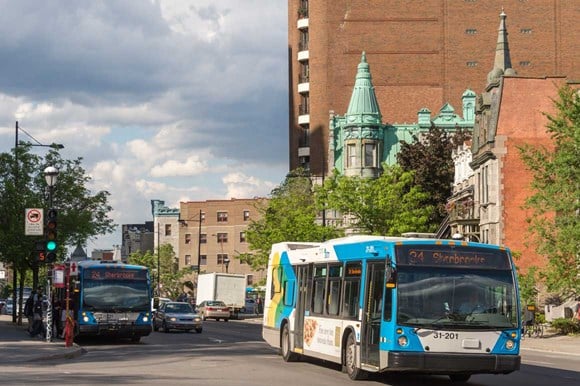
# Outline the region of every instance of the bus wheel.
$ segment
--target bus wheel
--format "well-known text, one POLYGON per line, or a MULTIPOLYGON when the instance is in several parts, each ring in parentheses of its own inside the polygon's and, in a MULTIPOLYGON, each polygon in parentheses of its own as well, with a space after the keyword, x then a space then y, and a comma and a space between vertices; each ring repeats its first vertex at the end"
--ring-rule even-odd
POLYGON ((356 342, 354 334, 350 333, 347 339, 346 348, 344 358, 344 366, 347 373, 350 379, 355 380, 359 380, 367 378, 367 373, 363 370, 357 367, 356 366, 356 342))
POLYGON ((467 382, 471 376, 471 374, 450 374, 449 377, 452 382, 467 382))
POLYGON ((283 329, 281 342, 281 346, 282 354, 284 361, 288 362, 292 362, 297 360, 299 356, 295 353, 291 352, 290 347, 290 336, 288 324, 285 324, 283 329))

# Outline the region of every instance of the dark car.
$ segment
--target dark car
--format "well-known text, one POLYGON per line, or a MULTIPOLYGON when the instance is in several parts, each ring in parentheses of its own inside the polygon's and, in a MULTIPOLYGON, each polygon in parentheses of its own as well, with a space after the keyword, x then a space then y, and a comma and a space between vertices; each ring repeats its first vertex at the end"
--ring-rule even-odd
POLYGON ((161 327, 166 333, 172 329, 189 331, 194 330, 198 333, 202 333, 202 318, 197 314, 189 303, 183 302, 164 302, 155 312, 153 322, 153 327, 154 331, 158 331, 161 327))

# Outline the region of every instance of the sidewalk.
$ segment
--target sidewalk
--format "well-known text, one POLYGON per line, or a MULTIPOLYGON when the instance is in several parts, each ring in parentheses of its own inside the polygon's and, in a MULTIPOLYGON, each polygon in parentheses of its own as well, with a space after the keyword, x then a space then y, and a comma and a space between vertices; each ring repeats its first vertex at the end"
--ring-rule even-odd
POLYGON ((567 354, 576 356, 580 356, 580 335, 556 335, 553 331, 547 330, 542 338, 526 337, 521 342, 521 352, 525 353, 526 350, 542 351, 567 354))
POLYGON ((22 326, 18 326, 12 323, 12 315, 0 315, 0 366, 15 364, 20 363, 22 364, 44 360, 73 358, 81 355, 84 351, 81 347, 75 344, 71 347, 65 347, 65 341, 57 338, 52 342, 47 342, 43 339, 30 337, 27 331, 27 324, 25 320, 22 326))

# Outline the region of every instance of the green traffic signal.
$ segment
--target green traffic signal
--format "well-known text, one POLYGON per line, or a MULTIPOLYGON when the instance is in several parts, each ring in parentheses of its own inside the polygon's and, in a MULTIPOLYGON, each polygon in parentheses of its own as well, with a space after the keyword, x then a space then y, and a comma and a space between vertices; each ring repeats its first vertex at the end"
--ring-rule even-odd
POLYGON ((48 241, 47 240, 46 247, 46 251, 55 251, 57 246, 56 242, 52 240, 48 241))

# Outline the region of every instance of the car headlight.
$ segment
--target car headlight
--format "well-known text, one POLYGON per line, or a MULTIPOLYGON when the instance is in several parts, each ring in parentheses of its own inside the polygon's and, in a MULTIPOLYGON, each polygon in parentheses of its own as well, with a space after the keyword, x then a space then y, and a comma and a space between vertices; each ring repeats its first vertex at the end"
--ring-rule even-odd
POLYGON ((201 318, 197 317, 193 319, 195 320, 194 321, 198 322, 201 321, 201 318))
POLYGON ((169 321, 174 322, 176 321, 176 318, 175 317, 171 317, 170 316, 169 321))

